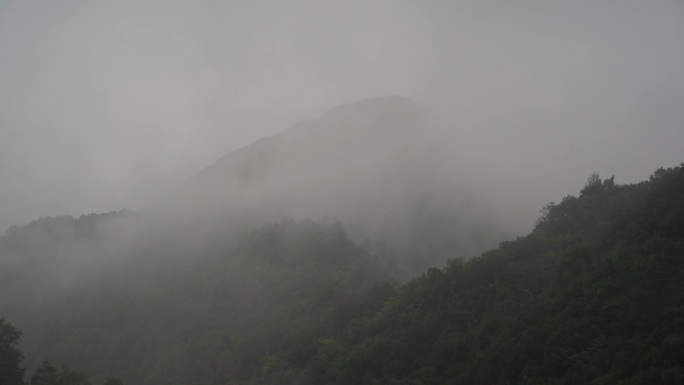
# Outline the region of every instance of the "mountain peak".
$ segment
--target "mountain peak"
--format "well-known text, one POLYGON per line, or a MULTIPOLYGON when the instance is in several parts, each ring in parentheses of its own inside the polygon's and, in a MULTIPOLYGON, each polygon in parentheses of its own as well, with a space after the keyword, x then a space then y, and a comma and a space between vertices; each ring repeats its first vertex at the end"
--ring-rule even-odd
POLYGON ((426 118, 429 114, 428 108, 420 103, 405 97, 392 95, 364 99, 335 107, 319 118, 303 121, 278 134, 261 139, 247 146, 226 155, 200 173, 204 175, 222 170, 230 170, 228 174, 242 175, 237 179, 244 180, 250 179, 255 175, 262 175, 267 170, 289 160, 310 156, 314 159, 325 153, 335 153, 339 150, 347 154, 358 153, 363 147, 374 153, 383 148, 415 140, 413 133, 424 132, 429 127, 426 118), (387 139, 391 136, 393 141, 387 139))
POLYGON ((337 119, 349 116, 382 117, 393 116, 406 118, 411 117, 415 118, 423 114, 426 109, 423 105, 411 99, 401 96, 392 95, 363 99, 352 103, 344 104, 335 107, 323 116, 323 118, 337 119))
POLYGON ((420 103, 411 99, 402 96, 394 95, 388 95, 386 96, 382 96, 363 99, 350 103, 346 103, 333 108, 330 112, 332 112, 340 109, 355 108, 368 110, 379 109, 402 108, 413 108, 422 107, 420 103))

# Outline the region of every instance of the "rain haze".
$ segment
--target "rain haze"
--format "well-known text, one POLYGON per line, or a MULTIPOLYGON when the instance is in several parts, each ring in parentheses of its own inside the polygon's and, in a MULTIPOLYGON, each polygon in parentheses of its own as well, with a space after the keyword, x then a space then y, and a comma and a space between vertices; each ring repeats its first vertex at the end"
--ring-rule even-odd
POLYGON ((684 4, 678 1, 563 2, 505 1, 350 1, 236 2, 204 1, 92 2, 70 1, 2 1, 0 9, 0 228, 22 224, 39 217, 146 207, 166 190, 173 189, 224 155, 303 120, 317 118, 338 105, 376 96, 399 95, 419 101, 453 120, 449 138, 479 155, 480 162, 498 166, 506 176, 529 184, 527 205, 536 208, 573 192, 595 171, 620 183, 643 181, 658 167, 675 165, 683 161, 684 125, 684 4))
POLYGON ((372 384, 601 384, 684 383, 684 163, 684 1, 570 1, 494 0, 464 1, 205 1, 36 1, 0 1, 0 385, 372 384))

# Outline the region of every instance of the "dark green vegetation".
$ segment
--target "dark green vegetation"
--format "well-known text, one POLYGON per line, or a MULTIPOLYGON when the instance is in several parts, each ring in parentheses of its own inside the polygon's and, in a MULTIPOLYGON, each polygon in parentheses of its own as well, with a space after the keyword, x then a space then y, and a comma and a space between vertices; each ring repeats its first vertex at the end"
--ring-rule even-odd
POLYGON ((90 252, 108 247, 95 230, 107 218, 130 218, 131 214, 43 220, 9 232, 1 241, 3 279, 1 312, 25 332, 27 363, 34 368, 48 356, 57 362, 84 370, 100 380, 114 375, 128 384, 530 384, 681 384, 684 380, 684 166, 657 170, 648 182, 621 186, 593 175, 579 195, 546 206, 533 232, 474 258, 451 260, 445 267, 433 269, 399 287, 390 284, 381 262, 349 240, 340 224, 285 221, 227 238, 218 230, 202 238, 205 227, 164 237, 165 232, 141 231, 124 250, 110 250, 115 256, 92 267, 79 279, 57 272, 71 251, 90 252), (37 293, 38 282, 53 280, 50 290, 37 293))
MULTIPOLYGON (((21 332, 5 321, 4 318, 0 318, 0 384, 7 385, 26 385, 25 376, 26 369, 22 366, 23 354, 18 347, 21 335, 21 332)), ((31 385, 92 385, 88 376, 84 373, 66 368, 58 370, 48 361, 44 361, 41 367, 36 370, 29 383, 31 385)), ((123 385, 117 378, 109 378, 103 385, 123 385)))
POLYGON ((20 366, 23 360, 23 354, 18 347, 21 333, 3 319, 5 318, 0 318, 0 383, 10 385, 19 385, 23 383, 25 369, 20 366))
POLYGON ((579 197, 567 197, 558 205, 548 204, 533 233, 466 262, 455 260, 442 269, 433 269, 402 287, 397 295, 386 298, 381 310, 360 316, 341 333, 327 337, 327 352, 316 354, 315 365, 309 366, 315 383, 347 384, 364 383, 438 384, 443 383, 481 384, 580 384, 681 384, 684 379, 684 167, 656 171, 649 182, 618 187, 611 179, 602 181, 596 176, 591 178, 579 197))
POLYGON ((82 259, 60 251, 107 249, 108 242, 101 239, 102 225, 108 219, 134 225, 139 220, 126 212, 101 216, 65 217, 37 221, 23 228, 13 228, 3 240, 4 251, 13 250, 15 254, 5 254, 3 293, 15 293, 12 298, 3 297, 3 309, 26 332, 25 347, 29 367, 35 367, 45 359, 55 357, 59 362, 92 373, 97 382, 114 375, 125 383, 148 384, 227 383, 247 380, 289 365, 281 353, 300 343, 309 343, 339 327, 339 305, 358 297, 376 282, 387 280, 377 261, 348 239, 339 223, 318 224, 311 221, 296 222, 288 220, 245 233, 234 239, 200 229, 170 236, 172 228, 143 230, 139 236, 132 239, 122 255, 109 255, 97 265, 82 267, 82 259), (58 267, 71 264, 80 276, 70 275, 58 267), (39 248, 44 254, 32 254, 32 248, 39 244, 52 246, 39 248), (196 239, 198 233, 204 234, 205 239, 196 239), (16 263, 17 259, 28 260, 23 264, 16 263))

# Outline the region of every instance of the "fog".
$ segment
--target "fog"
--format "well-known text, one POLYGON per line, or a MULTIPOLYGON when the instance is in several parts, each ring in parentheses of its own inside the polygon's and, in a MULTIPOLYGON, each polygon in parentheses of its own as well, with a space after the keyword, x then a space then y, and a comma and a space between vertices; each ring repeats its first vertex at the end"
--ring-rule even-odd
POLYGON ((0 2, 0 235, 0 324, 6 319, 21 331, 27 377, 47 360, 91 374, 95 384, 115 375, 127 384, 248 383, 361 383, 391 367, 405 382, 414 365, 426 383, 448 374, 469 382, 455 363, 472 360, 476 371, 500 365, 500 357, 524 357, 505 363, 504 377, 519 362, 525 369, 510 379, 566 372, 570 376, 633 375, 632 367, 661 379, 679 378, 682 370, 666 355, 681 337, 675 324, 679 298, 661 295, 682 280, 668 253, 678 245, 681 169, 661 170, 654 181, 636 188, 613 185, 643 181, 659 167, 673 167, 684 161, 684 4, 680 1, 323 1, 251 2, 221 1, 9 1, 0 2), (624 351, 642 352, 655 337, 634 332, 633 324, 664 332, 652 360, 626 356, 617 366, 603 359, 624 351), (573 356, 598 358, 605 370, 569 358, 573 356), (653 304, 649 317, 642 318, 644 303, 653 304), (517 354, 521 351, 543 351, 544 355, 517 354), (661 316, 666 323, 643 323, 661 316), (620 316, 604 318, 605 309, 620 316))
POLYGON ((3 1, 0 10, 0 227, 22 224, 41 216, 145 208, 226 154, 263 137, 280 132, 300 121, 318 118, 337 105, 382 95, 401 95, 428 105, 452 120, 449 139, 460 144, 483 165, 495 169, 511 190, 526 211, 575 192, 592 172, 615 176, 618 183, 640 181, 660 166, 672 166, 682 161, 684 80, 684 5, 677 1, 566 2, 498 1, 457 2, 437 1, 318 2, 312 1, 258 3, 151 1, 147 2, 3 1))

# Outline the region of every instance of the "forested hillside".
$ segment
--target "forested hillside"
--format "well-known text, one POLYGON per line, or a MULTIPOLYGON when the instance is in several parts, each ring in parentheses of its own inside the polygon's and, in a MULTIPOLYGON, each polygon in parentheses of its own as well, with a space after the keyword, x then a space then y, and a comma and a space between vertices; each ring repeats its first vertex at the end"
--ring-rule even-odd
POLYGON ((386 297, 381 310, 360 316, 340 331, 321 340, 320 349, 307 363, 311 384, 399 383, 404 384, 655 384, 681 384, 684 380, 684 176, 684 167, 657 170, 648 182, 619 186, 594 174, 578 197, 568 196, 560 203, 547 206, 532 233, 470 260, 453 260, 443 269, 432 269, 400 288, 399 294, 386 297))
MULTIPOLYGON (((26 369, 23 365, 24 355, 19 346, 21 338, 22 332, 16 329, 13 325, 6 322, 4 318, 0 318, 0 384, 7 385, 27 385, 26 369)), ((65 367, 58 369, 49 361, 45 360, 41 366, 32 373, 28 384, 33 385, 93 385, 88 375, 83 372, 65 367)), ((121 381, 113 377, 111 377, 104 382, 104 385, 122 385, 121 381)))
POLYGON ((1 312, 23 332, 27 366, 33 370, 46 359, 91 373, 95 382, 114 376, 129 384, 173 384, 204 383, 220 384, 247 380, 264 372, 267 367, 281 365, 280 351, 311 342, 337 327, 341 305, 369 289, 374 283, 387 281, 389 277, 381 263, 350 241, 339 222, 320 223, 286 220, 244 233, 236 239, 205 227, 174 235, 168 227, 143 231, 124 248, 107 251, 112 234, 105 222, 112 221, 134 226, 139 221, 134 214, 112 213, 100 216, 66 217, 42 219, 22 228, 14 228, 1 240, 3 247, 1 312), (97 260, 83 265, 89 257, 97 260), (195 240, 199 232, 206 238, 195 240))
POLYGON ((209 226, 174 236, 152 229, 137 232, 125 249, 113 249, 97 230, 112 217, 136 221, 140 214, 121 213, 73 218, 43 219, 25 227, 13 229, 0 239, 1 289, 0 313, 24 332, 26 362, 32 371, 46 358, 91 374, 96 381, 115 376, 127 384, 500 384, 678 384, 684 381, 684 190, 684 165, 656 171, 649 181, 622 186, 593 174, 578 196, 568 196, 557 204, 547 204, 532 233, 476 257, 451 260, 442 268, 432 268, 403 285, 392 284, 384 262, 351 242, 340 223, 286 220, 225 238, 212 222, 214 236, 199 237, 209 226), (60 265, 92 255, 107 259, 73 277, 60 270, 60 265))

